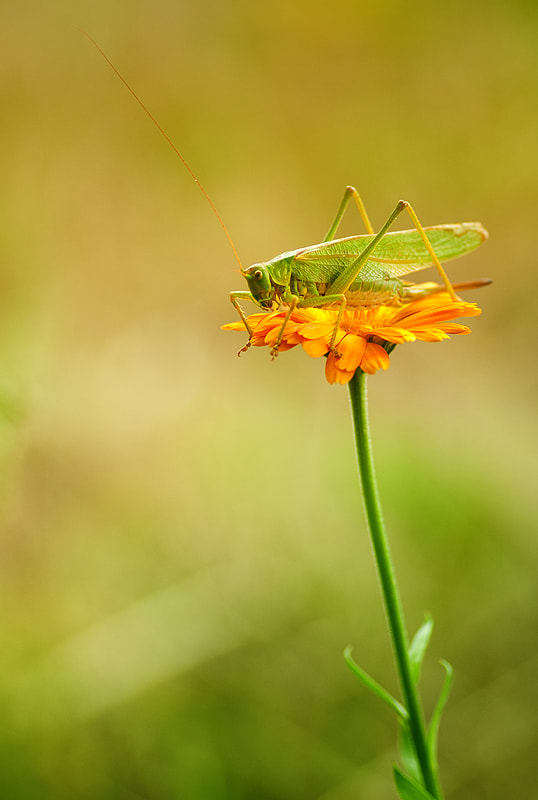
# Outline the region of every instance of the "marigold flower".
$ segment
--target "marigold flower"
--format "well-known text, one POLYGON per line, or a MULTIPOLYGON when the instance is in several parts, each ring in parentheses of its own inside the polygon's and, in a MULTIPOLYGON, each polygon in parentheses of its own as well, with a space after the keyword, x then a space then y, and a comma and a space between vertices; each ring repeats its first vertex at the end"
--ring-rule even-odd
MULTIPOLYGON (((278 350, 282 352, 299 345, 313 358, 327 355, 325 373, 329 383, 348 383, 357 369, 370 374, 389 367, 389 353, 394 345, 419 340, 433 342, 448 338, 453 334, 467 334, 471 332, 467 326, 450 321, 460 317, 478 316, 481 312, 476 304, 454 299, 445 290, 424 294, 409 302, 398 305, 384 305, 346 309, 342 317, 332 351, 330 345, 338 313, 338 307, 320 308, 299 308, 293 311, 284 331, 278 350)), ((284 310, 254 314, 246 317, 253 332, 250 345, 274 347, 287 312, 284 310)), ((245 327, 242 321, 222 325, 225 330, 245 331, 245 327)))

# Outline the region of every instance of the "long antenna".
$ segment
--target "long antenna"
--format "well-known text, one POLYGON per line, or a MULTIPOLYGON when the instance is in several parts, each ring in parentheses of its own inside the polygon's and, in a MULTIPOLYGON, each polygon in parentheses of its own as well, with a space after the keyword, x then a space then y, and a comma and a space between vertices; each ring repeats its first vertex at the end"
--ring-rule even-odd
POLYGON ((92 43, 114 72, 128 90, 168 143, 174 152, 179 158, 190 175, 201 191, 216 217, 224 232, 230 245, 241 270, 243 271, 242 263, 232 239, 225 224, 207 192, 179 150, 143 102, 138 96, 126 80, 93 37, 85 31, 81 30, 88 40, 92 43))

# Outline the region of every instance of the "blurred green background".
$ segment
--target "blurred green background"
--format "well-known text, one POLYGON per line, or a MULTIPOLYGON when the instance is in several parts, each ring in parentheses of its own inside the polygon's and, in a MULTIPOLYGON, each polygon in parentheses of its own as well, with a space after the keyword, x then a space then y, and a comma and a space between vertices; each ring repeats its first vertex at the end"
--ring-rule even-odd
MULTIPOLYGON (((222 230, 184 168, 78 28, 94 35, 182 151, 221 212, 245 264, 322 239, 348 182, 359 187, 376 225, 382 223, 400 196, 411 201, 425 225, 479 219, 491 232, 487 245, 449 268, 454 281, 490 276, 495 284, 469 297, 485 308, 470 337, 397 348, 389 371, 370 379, 371 413, 381 492, 411 629, 430 611, 437 622, 422 681, 429 711, 442 682, 441 656, 454 663, 457 678, 441 731, 441 765, 448 800, 536 796, 537 603, 535 359, 538 151, 538 6, 528 1, 456 3, 191 1, 21 2, 1 7, 0 436, 2 520, 0 578, 0 797, 14 800, 77 799, 345 800, 394 798, 390 770, 395 754, 395 720, 352 678, 341 657, 347 643, 365 668, 398 693, 358 488, 346 389, 325 384, 322 363, 293 350, 273 363, 261 349, 236 358, 245 337, 218 330, 235 317, 227 293, 244 285, 222 230)), ((341 235, 362 231, 352 210, 341 235)))

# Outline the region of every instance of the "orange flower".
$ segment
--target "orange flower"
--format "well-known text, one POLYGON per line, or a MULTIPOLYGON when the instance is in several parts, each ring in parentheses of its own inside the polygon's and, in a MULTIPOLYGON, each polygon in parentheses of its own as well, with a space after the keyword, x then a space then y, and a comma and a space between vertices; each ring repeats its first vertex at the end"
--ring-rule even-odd
MULTIPOLYGON (((357 369, 373 375, 378 369, 388 369, 391 346, 417 340, 433 342, 448 338, 452 334, 466 334, 471 332, 467 326, 450 321, 458 317, 477 316, 482 312, 475 304, 452 299, 446 290, 425 294, 402 305, 385 305, 345 309, 334 344, 335 352, 331 351, 330 344, 339 308, 298 308, 292 313, 282 336, 279 353, 300 344, 309 356, 314 358, 327 355, 325 373, 329 383, 348 383, 357 369)), ((253 332, 250 345, 274 347, 286 314, 286 310, 249 315, 247 319, 253 332)), ((221 326, 226 330, 246 330, 243 322, 239 321, 221 326)))

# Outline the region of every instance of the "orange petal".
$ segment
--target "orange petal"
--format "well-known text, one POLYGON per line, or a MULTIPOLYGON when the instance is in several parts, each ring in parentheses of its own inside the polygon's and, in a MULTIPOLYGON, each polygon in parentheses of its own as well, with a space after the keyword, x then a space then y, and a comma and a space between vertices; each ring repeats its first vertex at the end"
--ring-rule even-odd
POLYGON ((308 340, 308 339, 301 342, 303 348, 308 355, 315 358, 325 355, 329 350, 329 345, 325 339, 314 339, 308 340))
POLYGON ((378 369, 382 369, 386 370, 389 366, 390 362, 389 355, 384 348, 377 344, 372 342, 368 342, 365 352, 360 364, 360 368, 365 372, 369 374, 374 374, 378 369))
POLYGON ((354 372, 340 369, 338 363, 341 359, 337 358, 334 353, 330 352, 326 360, 325 372, 327 381, 332 384, 336 383, 345 384, 349 382, 353 376, 354 372))
POLYGON ((416 340, 416 335, 410 329, 394 326, 377 327, 373 329, 372 334, 394 344, 400 344, 416 340))
POLYGON ((341 356, 338 360, 338 369, 354 372, 359 365, 366 349, 366 339, 354 334, 348 334, 336 345, 341 356))
POLYGON ((279 346, 278 348, 278 352, 284 352, 289 350, 296 346, 296 344, 292 344, 287 342, 282 341, 279 346))
POLYGON ((449 338, 447 334, 440 328, 435 328, 431 326, 421 328, 415 330, 416 335, 419 340, 433 342, 440 341, 444 339, 449 338))
MULTIPOLYGON (((278 337, 279 332, 281 325, 272 328, 265 334, 264 339, 264 343, 268 346, 273 347, 275 344, 278 337)), ((256 330, 256 334, 258 333, 256 330)))
POLYGON ((457 323, 446 323, 440 326, 444 332, 448 334, 467 334, 471 333, 471 329, 467 326, 457 323))
POLYGON ((220 326, 222 330, 246 330, 244 325, 242 321, 238 321, 240 322, 234 322, 225 324, 220 326))
POLYGON ((322 322, 312 323, 301 325, 300 330, 300 335, 307 339, 317 339, 331 334, 332 328, 325 323, 322 322))

